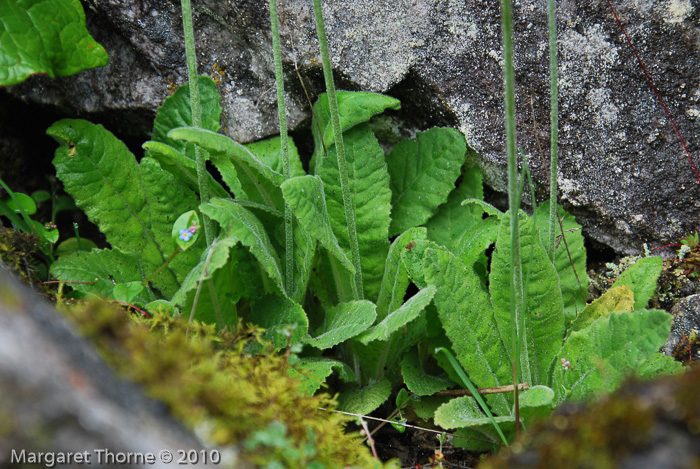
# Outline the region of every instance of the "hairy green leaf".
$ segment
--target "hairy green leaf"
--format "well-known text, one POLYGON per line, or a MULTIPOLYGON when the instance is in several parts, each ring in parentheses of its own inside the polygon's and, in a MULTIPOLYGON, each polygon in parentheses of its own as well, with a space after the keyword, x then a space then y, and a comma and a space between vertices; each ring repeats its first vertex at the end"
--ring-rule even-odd
MULTIPOLYGON (((559 205, 558 213, 562 223, 566 244, 561 236, 561 228, 557 222, 556 227, 557 241, 555 257, 555 266, 559 276, 562 295, 564 303, 564 313, 567 324, 585 307, 588 288, 588 278, 586 266, 586 252, 581 227, 572 216, 559 205)), ((533 217, 539 232, 541 242, 545 245, 549 239, 549 201, 540 204, 533 217)))
POLYGON ((391 383, 387 380, 380 381, 365 387, 351 386, 341 392, 338 398, 338 409, 347 412, 363 415, 367 415, 374 411, 388 399, 391 393, 391 383))
MULTIPOLYGON (((47 132, 60 143, 53 161, 59 178, 63 181, 66 190, 106 236, 113 247, 138 256, 148 275, 161 266, 174 250, 175 246, 170 236, 173 222, 182 213, 196 208, 199 202, 193 192, 176 182, 171 174, 161 169, 155 160, 146 157, 139 165, 124 144, 101 126, 80 120, 62 120, 51 126, 47 132)), ((180 254, 160 273, 152 279, 153 284, 169 298, 180 286, 180 282, 196 263, 202 248, 196 246, 186 252, 180 254)))
MULTIPOLYGON (((424 252, 425 278, 428 284, 437 286, 437 292, 434 299, 442 325, 451 342, 458 361, 463 366, 469 377, 479 388, 512 384, 511 367, 506 348, 498 329, 488 294, 481 289, 479 277, 453 254, 447 251, 429 248, 424 252)), ((510 415, 510 405, 507 398, 502 393, 487 397, 495 413, 501 415, 510 415)))
MULTIPOLYGON (((373 116, 382 112, 387 109, 400 109, 400 102, 394 98, 376 93, 362 92, 336 91, 340 121, 340 125, 343 133, 356 125, 367 121, 373 116)), ((320 95, 314 106, 314 112, 318 125, 312 125, 315 149, 311 162, 311 168, 316 168, 315 172, 319 173, 317 165, 325 155, 323 149, 329 150, 334 142, 334 136, 330 118, 330 110, 326 93, 320 95), (319 133, 319 126, 322 132, 319 133)))
MULTIPOLYGON (((75 290, 105 298, 111 297, 115 284, 134 282, 142 282, 149 272, 145 272, 142 263, 138 257, 115 249, 94 250, 90 251, 79 251, 74 254, 62 257, 51 264, 50 273, 60 281, 72 282, 68 285, 75 290)), ((156 298, 150 290, 146 289, 138 294, 132 301, 135 305, 142 306, 156 298)))
POLYGON ((552 380, 555 393, 555 402, 558 403, 567 398, 578 401, 611 391, 621 383, 623 379, 656 353, 665 342, 670 331, 672 316, 661 310, 645 310, 628 313, 615 314, 597 320, 587 328, 571 333, 557 357, 570 361, 570 368, 557 363, 552 380))
POLYGON ((83 70, 107 65, 108 57, 105 49, 92 38, 86 28, 86 19, 80 0, 0 0, 0 86, 13 85, 21 82, 34 73, 46 73, 49 77, 73 75, 83 70))
POLYGON ((290 375, 301 382, 300 387, 304 395, 311 396, 323 385, 327 377, 336 371, 341 380, 346 383, 354 382, 356 379, 352 370, 348 365, 340 361, 324 357, 304 357, 290 369, 290 375))
MULTIPOLYGON (((549 385, 551 365, 562 345, 564 334, 564 326, 563 303, 557 273, 540 241, 532 220, 521 212, 519 216, 520 236, 525 303, 523 312, 522 329, 517 331, 521 342, 521 359, 522 380, 533 385, 540 384, 549 385)), ((510 243, 510 223, 509 216, 504 216, 501 222, 496 248, 492 260, 490 283, 491 298, 494 309, 494 315, 501 337, 508 338, 511 332, 511 297, 510 293, 512 286, 510 267, 511 252, 510 243)), ((508 347, 507 352, 511 358, 511 351, 508 347)))
POLYGON ((437 212, 438 206, 446 202, 465 160, 466 144, 464 137, 460 132, 450 128, 434 128, 424 132, 419 132, 415 140, 405 140, 396 145, 386 159, 391 179, 391 203, 393 208, 390 235, 394 236, 412 227, 422 225, 437 212))
MULTIPOLYGON (((355 211, 365 298, 375 300, 378 294, 389 244, 388 243, 391 207, 390 202, 389 176, 381 148, 368 125, 361 124, 344 133, 344 140, 349 182, 355 211)), ((329 217, 333 231, 349 259, 352 259, 338 171, 336 151, 334 147, 329 150, 325 163, 321 167, 318 174, 323 182, 329 217)))
POLYGON ((419 396, 429 396, 435 393, 455 386, 455 383, 444 374, 437 376, 426 373, 420 363, 417 347, 406 353, 401 363, 401 369, 404 382, 409 390, 419 396))
POLYGON ((473 167, 464 171, 462 181, 456 190, 452 191, 449 195, 446 203, 440 206, 436 214, 430 218, 426 224, 429 239, 455 252, 454 247, 468 229, 482 219, 483 208, 473 205, 462 205, 463 199, 474 198, 483 199, 482 173, 479 168, 473 167))
POLYGON ((590 325, 599 318, 608 316, 614 312, 629 312, 634 310, 634 296, 630 288, 626 285, 612 288, 591 303, 587 305, 584 309, 570 324, 569 332, 580 330, 590 325))
POLYGON ((248 210, 232 200, 222 199, 211 199, 209 203, 200 207, 201 212, 219 223, 228 235, 240 241, 244 246, 248 247, 265 271, 281 290, 284 291, 283 275, 280 266, 280 259, 272 244, 268 235, 259 219, 248 210))
POLYGON ((436 291, 436 287, 431 285, 422 290, 407 301, 399 308, 393 311, 380 322, 357 337, 357 340, 366 345, 370 342, 379 340, 384 341, 388 340, 393 333, 418 317, 423 310, 432 300, 436 291))
POLYGON ((302 307, 286 297, 274 295, 265 295, 251 306, 254 313, 250 314, 248 319, 255 324, 266 329, 261 338, 272 343, 278 350, 297 343, 308 333, 308 319, 302 307))
POLYGON ((635 304, 635 309, 641 309, 646 308, 648 303, 655 291, 657 281, 661 273, 663 261, 661 257, 649 257, 638 259, 635 263, 627 268, 617 279, 613 284, 613 287, 624 285, 628 285, 634 294, 635 304))
POLYGON ((367 329, 374 321, 376 317, 376 306, 372 303, 366 300, 359 300, 340 304, 332 308, 327 311, 326 323, 320 329, 316 331, 315 337, 307 337, 304 342, 318 349, 325 350, 356 336, 367 329))

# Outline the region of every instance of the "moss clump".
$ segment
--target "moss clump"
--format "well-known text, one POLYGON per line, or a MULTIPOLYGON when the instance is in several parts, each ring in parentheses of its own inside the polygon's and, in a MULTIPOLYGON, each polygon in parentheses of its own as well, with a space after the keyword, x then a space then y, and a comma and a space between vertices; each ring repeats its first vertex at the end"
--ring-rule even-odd
POLYGON ((39 252, 38 244, 39 240, 39 236, 32 234, 26 234, 19 231, 11 230, 0 226, 0 261, 12 271, 16 273, 23 281, 31 285, 36 284, 39 280, 39 272, 36 267, 36 257, 39 252))
POLYGON ((697 388, 700 381, 700 369, 696 368, 682 375, 653 382, 631 382, 612 395, 588 406, 570 406, 562 408, 550 419, 535 426, 509 448, 479 465, 480 469, 531 467, 567 467, 603 469, 622 467, 633 467, 645 460, 651 467, 658 463, 667 467, 700 467, 700 453, 696 450, 700 445, 700 402, 697 398, 697 388))
POLYGON ((343 428, 347 418, 338 414, 319 411, 318 407, 333 408, 334 402, 326 396, 302 397, 298 382, 289 376, 289 366, 285 358, 273 354, 253 356, 245 353, 245 346, 258 337, 260 331, 244 330, 217 332, 214 327, 193 322, 188 334, 186 322, 158 313, 151 319, 140 318, 101 304, 83 308, 72 308, 68 312, 84 333, 95 341, 104 358, 126 377, 140 384, 150 396, 166 403, 174 415, 210 443, 219 446, 236 445, 241 448, 241 458, 257 466, 276 467, 381 467, 380 463, 373 459, 356 434, 347 434, 343 428))

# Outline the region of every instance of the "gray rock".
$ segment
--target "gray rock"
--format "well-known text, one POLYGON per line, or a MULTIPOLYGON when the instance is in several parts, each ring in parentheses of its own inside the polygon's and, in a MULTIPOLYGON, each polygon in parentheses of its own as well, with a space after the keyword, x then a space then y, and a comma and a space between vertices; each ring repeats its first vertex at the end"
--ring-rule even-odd
MULTIPOLYGON (((662 348, 663 353, 667 355, 672 356, 680 340, 686 340, 694 334, 700 334, 700 294, 696 294, 680 299, 672 308, 671 313, 674 317, 669 337, 667 341, 662 348)), ((697 358, 693 356, 693 361, 697 358)))
MULTIPOLYGON (((575 214, 589 236, 624 253, 640 253, 645 242, 654 247, 672 242, 698 227, 700 186, 679 140, 650 88, 606 2, 558 1, 560 76, 560 201, 575 214)), ((477 151, 489 185, 499 191, 505 190, 505 169, 499 2, 482 0, 430 0, 372 1, 349 0, 324 4, 333 63, 342 87, 390 93, 402 100, 405 126, 454 125, 464 133, 470 146, 477 151)), ((131 135, 150 128, 155 109, 167 95, 169 86, 186 82, 178 3, 152 0, 89 0, 89 31, 107 48, 112 62, 108 67, 57 80, 35 77, 9 91, 29 101, 58 105, 87 116, 101 116, 131 135)), ((242 142, 278 133, 267 4, 264 0, 225 2, 202 0, 194 2, 199 71, 217 77, 224 107, 223 132, 242 142)), ((622 20, 693 153, 697 157, 700 104, 700 11, 695 0, 625 0, 614 3, 622 20)), ((514 4, 518 140, 545 197, 548 170, 549 94, 547 18, 545 0, 518 0, 514 4)), ((314 98, 323 89, 310 0, 287 0, 279 4, 288 90, 289 124, 296 128, 309 116, 308 105, 293 69, 295 61, 314 98)))

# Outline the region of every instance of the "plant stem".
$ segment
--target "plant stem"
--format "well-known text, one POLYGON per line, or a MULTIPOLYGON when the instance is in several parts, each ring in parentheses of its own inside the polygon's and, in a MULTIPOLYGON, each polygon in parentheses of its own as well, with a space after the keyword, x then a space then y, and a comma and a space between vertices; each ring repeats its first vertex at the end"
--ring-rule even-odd
POLYGON ((337 158, 342 195, 350 245, 352 262, 355 269, 355 275, 353 288, 355 299, 364 299, 360 254, 353 201, 349 185, 349 179, 343 139, 339 118, 338 106, 329 54, 322 9, 321 0, 313 0, 317 33, 320 47, 324 75, 337 154, 337 158))
MULTIPOLYGON (((511 290, 510 294, 511 320, 511 338, 513 385, 519 384, 520 366, 520 342, 518 332, 518 319, 522 313, 522 302, 523 296, 522 273, 520 250, 520 237, 518 220, 519 210, 517 167, 515 120, 515 102, 514 93, 515 85, 513 61, 512 22, 512 9, 511 0, 501 0, 501 6, 502 28, 503 34, 505 110, 506 116, 506 139, 510 222, 511 244, 511 290)), ((516 436, 520 434, 519 417, 519 401, 517 385, 514 389, 514 401, 516 425, 516 436)))
POLYGON ((554 263, 556 246, 556 229, 558 217, 557 192, 558 137, 558 90, 557 83, 558 79, 557 62, 557 40, 555 0, 548 0, 549 50, 550 48, 550 95, 551 145, 550 190, 549 247, 550 262, 554 263))
MULTIPOLYGON (((291 177, 291 172, 289 158, 289 154, 288 133, 286 115, 286 108, 284 92, 284 80, 282 64, 277 6, 277 0, 270 0, 270 15, 272 39, 276 86, 277 90, 278 110, 280 128, 281 148, 281 156, 285 181, 291 177)), ((285 226, 285 248, 286 256, 285 287, 287 295, 291 297, 293 293, 294 279, 294 249, 293 216, 291 208, 285 201, 284 228, 285 226)))
MULTIPOLYGON (((197 69, 195 44, 190 0, 181 0, 181 5, 185 43, 192 118, 192 123, 193 127, 202 128, 202 117, 197 69)), ((206 164, 204 151, 198 145, 194 145, 200 199, 201 203, 207 203, 210 198, 207 176, 206 164)), ((207 244, 211 245, 213 237, 213 225, 210 219, 205 215, 203 215, 203 225, 207 244)))
POLYGON ((142 285, 147 286, 149 281, 156 276, 165 269, 174 258, 181 252, 181 248, 177 247, 176 248, 168 259, 155 271, 148 276, 142 283, 142 285))

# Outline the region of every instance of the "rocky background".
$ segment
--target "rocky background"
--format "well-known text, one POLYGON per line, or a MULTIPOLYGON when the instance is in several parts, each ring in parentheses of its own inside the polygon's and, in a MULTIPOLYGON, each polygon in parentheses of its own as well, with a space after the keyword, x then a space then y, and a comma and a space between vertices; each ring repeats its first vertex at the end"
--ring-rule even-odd
MULTIPOLYGON (((700 209, 700 184, 678 137, 645 77, 607 3, 564 0, 558 2, 560 89, 560 202, 576 215, 588 236, 623 253, 640 253, 645 242, 652 248, 671 243, 698 228, 700 209)), ((346 0, 325 2, 324 8, 332 58, 340 88, 387 93, 400 99, 404 108, 393 116, 402 133, 438 125, 452 125, 463 132, 490 184, 497 192, 506 189, 499 2, 492 0, 346 0)), ((42 106, 43 113, 78 116, 100 122, 123 138, 146 141, 157 108, 175 87, 187 81, 179 2, 159 0, 84 0, 89 30, 110 54, 109 66, 54 80, 37 75, 20 85, 0 91, 0 96, 42 106)), ((214 76, 222 96, 224 132, 244 143, 278 133, 267 2, 263 0, 194 0, 195 26, 200 73, 214 76)), ((700 141, 700 8, 696 0, 617 0, 614 7, 696 159, 700 141)), ((546 198, 549 146, 549 90, 546 0, 514 1, 518 141, 546 198)), ((282 0, 279 4, 287 82, 289 124, 296 129, 309 124, 310 111, 301 82, 314 99, 323 89, 311 0, 282 0)))

